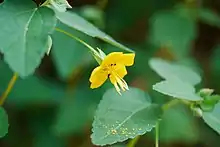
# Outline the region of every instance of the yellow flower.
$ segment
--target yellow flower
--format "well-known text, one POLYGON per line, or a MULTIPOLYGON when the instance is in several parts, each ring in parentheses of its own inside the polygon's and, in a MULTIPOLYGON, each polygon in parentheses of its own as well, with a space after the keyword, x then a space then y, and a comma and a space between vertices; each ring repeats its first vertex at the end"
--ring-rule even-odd
POLYGON ((96 67, 93 71, 90 78, 91 86, 89 87, 93 88, 91 89, 100 87, 106 80, 107 80, 108 76, 111 82, 115 87, 118 93, 121 94, 120 92, 122 88, 123 91, 128 90, 128 86, 124 79, 123 78, 127 73, 126 67, 124 66, 131 66, 134 64, 134 60, 135 54, 133 53, 124 54, 121 52, 114 52, 109 54, 103 58, 101 64, 100 62, 100 66, 96 67), (120 89, 119 87, 120 85, 120 89))

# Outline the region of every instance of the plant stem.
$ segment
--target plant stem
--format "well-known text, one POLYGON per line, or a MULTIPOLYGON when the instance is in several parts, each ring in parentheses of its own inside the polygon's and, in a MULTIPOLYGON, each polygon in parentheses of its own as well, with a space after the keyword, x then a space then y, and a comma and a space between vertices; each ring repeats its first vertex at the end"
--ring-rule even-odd
POLYGON ((173 99, 175 100, 172 100, 166 103, 162 106, 162 110, 165 111, 171 107, 179 103, 180 101, 177 99, 173 99))
POLYGON ((49 0, 47 0, 42 4, 40 5, 42 6, 46 6, 50 3, 49 0))
POLYGON ((102 58, 100 57, 100 53, 91 46, 79 38, 68 32, 66 32, 66 31, 59 28, 55 28, 55 30, 68 36, 79 42, 88 48, 89 48, 89 49, 92 53, 93 56, 98 63, 100 65, 102 61, 102 58))
POLYGON ((96 50, 91 46, 79 38, 75 36, 68 32, 66 32, 66 31, 59 28, 55 28, 56 31, 63 33, 68 36, 81 43, 87 47, 93 52, 96 52, 96 50))
POLYGON ((155 130, 156 139, 155 140, 155 147, 159 147, 159 122, 157 122, 155 130))
POLYGON ((135 147, 135 145, 138 141, 140 137, 141 136, 138 136, 136 137, 129 142, 127 146, 128 147, 135 147))
POLYGON ((14 74, 10 81, 6 90, 3 94, 0 100, 0 105, 1 107, 4 103, 8 95, 12 89, 18 77, 18 75, 19 74, 15 73, 14 74))

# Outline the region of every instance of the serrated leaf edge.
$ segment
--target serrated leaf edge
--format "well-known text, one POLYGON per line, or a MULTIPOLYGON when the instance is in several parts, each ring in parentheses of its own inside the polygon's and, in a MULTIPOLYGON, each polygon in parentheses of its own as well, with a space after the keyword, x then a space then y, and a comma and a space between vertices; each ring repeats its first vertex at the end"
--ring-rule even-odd
MULTIPOLYGON (((104 146, 105 145, 111 145, 118 142, 122 142, 128 139, 133 139, 137 136, 139 135, 143 135, 147 132, 153 131, 151 130, 156 127, 156 123, 155 125, 152 125, 152 128, 148 130, 145 130, 141 133, 139 133, 133 136, 131 136, 127 138, 119 140, 115 140, 114 142, 105 144, 98 144, 93 142, 94 127, 93 127, 95 123, 95 120, 94 122, 96 115, 96 114, 100 107, 100 105, 104 99, 102 99, 99 104, 96 110, 94 118, 92 125, 92 134, 90 136, 91 139, 93 144, 98 145, 104 146)), ((120 126, 117 127, 120 127, 122 125, 130 118, 138 112, 142 110, 147 108, 148 107, 152 105, 155 105, 150 102, 149 103, 151 104, 146 104, 146 105, 138 109, 134 112, 121 123, 120 122, 120 126)), ((108 133, 107 135, 102 138, 102 139, 107 137, 108 133)), ((158 121, 160 120, 159 118, 158 121)))

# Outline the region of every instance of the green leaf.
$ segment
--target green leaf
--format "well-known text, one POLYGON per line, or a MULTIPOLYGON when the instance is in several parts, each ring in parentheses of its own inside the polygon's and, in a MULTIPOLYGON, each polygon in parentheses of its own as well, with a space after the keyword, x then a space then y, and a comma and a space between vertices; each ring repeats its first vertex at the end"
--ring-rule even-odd
POLYGON ((214 110, 216 104, 220 101, 220 95, 214 94, 213 95, 214 90, 212 89, 206 88, 202 88, 204 89, 200 89, 199 93, 198 91, 198 96, 199 94, 202 99, 203 97, 203 101, 199 103, 200 107, 204 112, 208 112, 213 111, 213 108, 214 110))
POLYGON ((175 142, 179 141, 184 142, 194 142, 198 140, 196 139, 199 139, 198 129, 193 116, 180 105, 176 105, 178 106, 169 109, 165 111, 161 121, 160 124, 160 140, 164 142, 175 142))
POLYGON ((199 14, 199 18, 204 22, 210 25, 220 27, 220 18, 216 13, 209 9, 200 9, 199 14))
POLYGON ((72 28, 84 33, 92 37, 96 37, 113 45, 120 48, 125 50, 129 52, 133 52, 132 50, 117 42, 111 37, 103 32, 101 31, 93 25, 87 21, 83 18, 76 14, 76 13, 68 11, 66 12, 61 12, 55 11, 56 13, 57 18, 63 23, 67 25, 72 28))
POLYGON ((204 112, 203 114, 203 118, 205 122, 206 123, 214 130, 220 134, 220 114, 219 116, 220 112, 220 103, 216 104, 216 105, 213 111, 211 112, 204 112))
POLYGON ((192 85, 191 85, 176 78, 174 78, 172 79, 166 80, 155 84, 154 86, 153 84, 153 90, 154 90, 163 94, 176 98, 181 99, 195 101, 199 101, 203 99, 197 95, 196 96, 195 89, 192 85))
POLYGON ((97 5, 86 5, 82 7, 81 6, 79 13, 79 15, 86 19, 88 21, 92 23, 97 27, 101 29, 104 29, 105 27, 105 22, 106 24, 105 19, 106 21, 105 16, 106 16, 105 11, 102 10, 104 9, 100 9, 97 5))
POLYGON ((50 4, 58 11, 61 12, 65 12, 67 8, 72 8, 71 5, 70 6, 67 0, 49 0, 50 4))
POLYGON ((18 79, 9 96, 8 101, 12 104, 20 105, 35 104, 43 104, 50 103, 50 104, 54 103, 56 104, 60 102, 64 96, 64 94, 65 90, 57 86, 50 83, 46 82, 39 78, 34 76, 31 76, 25 79, 18 79))
POLYGON ((191 42, 196 36, 196 26, 194 21, 182 16, 177 13, 173 12, 159 12, 161 13, 156 13, 151 19, 150 24, 151 22, 150 34, 151 32, 151 39, 150 37, 151 42, 158 46, 167 47, 174 53, 177 58, 181 58, 187 56, 189 53, 191 42))
POLYGON ((198 94, 203 98, 203 100, 200 104, 200 108, 205 112, 213 111, 213 108, 214 110, 216 104, 220 101, 220 95, 213 94, 213 95, 211 94, 215 91, 211 89, 201 89, 198 94))
POLYGON ((55 133, 61 135, 66 136, 71 134, 80 133, 81 133, 86 126, 87 124, 91 123, 92 117, 94 116, 95 108, 98 102, 93 98, 97 96, 95 92, 91 91, 87 86, 80 86, 75 90, 73 91, 73 95, 71 92, 68 96, 61 104, 60 108, 58 112, 54 127, 53 129, 55 133))
POLYGON ((85 82, 89 81, 88 80, 89 79, 85 79, 86 81, 81 82, 81 84, 78 84, 74 91, 70 92, 67 94, 67 98, 63 100, 58 111, 53 129, 56 135, 67 136, 74 134, 78 134, 82 133, 85 128, 88 124, 90 127, 91 121, 92 121, 94 116, 95 110, 99 102, 101 97, 107 88, 112 87, 112 83, 106 83, 100 88, 96 90, 92 91, 85 82))
POLYGON ((48 50, 48 47, 51 42, 48 39, 49 34, 51 34, 54 29, 56 22, 56 18, 54 13, 51 9, 47 7, 43 7, 37 8, 34 2, 27 0, 23 0, 22 2, 15 0, 5 0, 5 2, 0 5, 0 22, 1 26, 0 31, 0 38, 1 42, 0 47, 2 53, 4 53, 4 57, 5 61, 9 64, 13 71, 18 73, 22 77, 32 74, 39 65, 44 55, 48 50))
MULTIPOLYGON (((48 102, 53 103, 59 103, 64 95, 65 90, 57 86, 54 83, 52 84, 41 79, 35 76, 31 76, 24 79, 19 78, 16 82, 7 99, 7 101, 11 104, 15 104, 16 106, 21 105, 44 103, 44 104, 48 102)), ((0 73, 0 93, 3 93, 7 87, 9 82, 13 75, 13 73, 6 64, 2 61, 0 61, 0 71, 4 71, 0 73)))
POLYGON ((8 116, 5 110, 3 109, 5 108, 0 107, 0 138, 4 137, 8 132, 8 126, 9 128, 8 120, 8 116))
MULTIPOLYGON (((91 63, 92 62, 91 57, 92 57, 89 52, 87 48, 84 45, 64 34, 56 31, 57 32, 54 32, 52 36, 54 41, 52 53, 52 56, 53 58, 59 74, 64 79, 70 76, 70 74, 80 66, 91 63)), ((89 44, 94 44, 94 40, 91 38, 82 33, 72 29, 69 27, 61 23, 58 23, 57 27, 58 27, 80 38, 85 41, 89 44)))
POLYGON ((201 78, 200 75, 199 75, 191 69, 185 66, 176 64, 174 63, 169 62, 165 60, 158 58, 151 58, 149 62, 150 67, 160 76, 165 79, 172 79, 173 77, 178 78, 183 81, 193 85, 195 85, 201 82, 201 78))
POLYGON ((93 130, 92 128, 93 133, 91 136, 93 144, 98 145, 102 145, 111 144, 124 141, 129 138, 133 138, 139 135, 142 135, 146 133, 151 131, 155 126, 162 112, 160 107, 156 104, 152 104, 149 96, 142 91, 138 89, 134 88, 130 88, 130 90, 125 92, 121 95, 118 94, 115 89, 111 89, 107 91, 104 95, 102 100, 99 105, 94 119, 93 126, 93 130))

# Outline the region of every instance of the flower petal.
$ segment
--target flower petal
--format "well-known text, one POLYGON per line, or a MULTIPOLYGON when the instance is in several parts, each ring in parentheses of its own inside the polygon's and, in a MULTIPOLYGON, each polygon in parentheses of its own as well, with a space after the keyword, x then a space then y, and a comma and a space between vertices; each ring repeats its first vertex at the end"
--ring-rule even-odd
POLYGON ((123 54, 122 59, 121 57, 122 63, 124 63, 125 66, 132 66, 134 63, 135 54, 133 53, 129 53, 127 54, 123 54))
POLYGON ((115 71, 113 72, 112 73, 109 78, 110 78, 111 83, 113 84, 117 82, 117 78, 122 79, 127 73, 127 71, 124 65, 120 64, 121 65, 117 65, 117 69, 113 70, 115 71))
POLYGON ((90 88, 97 88, 101 86, 106 80, 108 76, 107 72, 103 71, 101 67, 99 67, 101 66, 97 67, 93 70, 89 80, 90 80, 91 83, 90 88))
POLYGON ((114 63, 118 63, 120 60, 123 54, 122 52, 113 52, 109 54, 104 58, 104 59, 102 63, 102 65, 106 65, 114 63))
POLYGON ((124 78, 125 75, 127 75, 127 71, 125 66, 122 64, 117 64, 116 67, 115 72, 117 75, 118 76, 121 78, 124 78))

